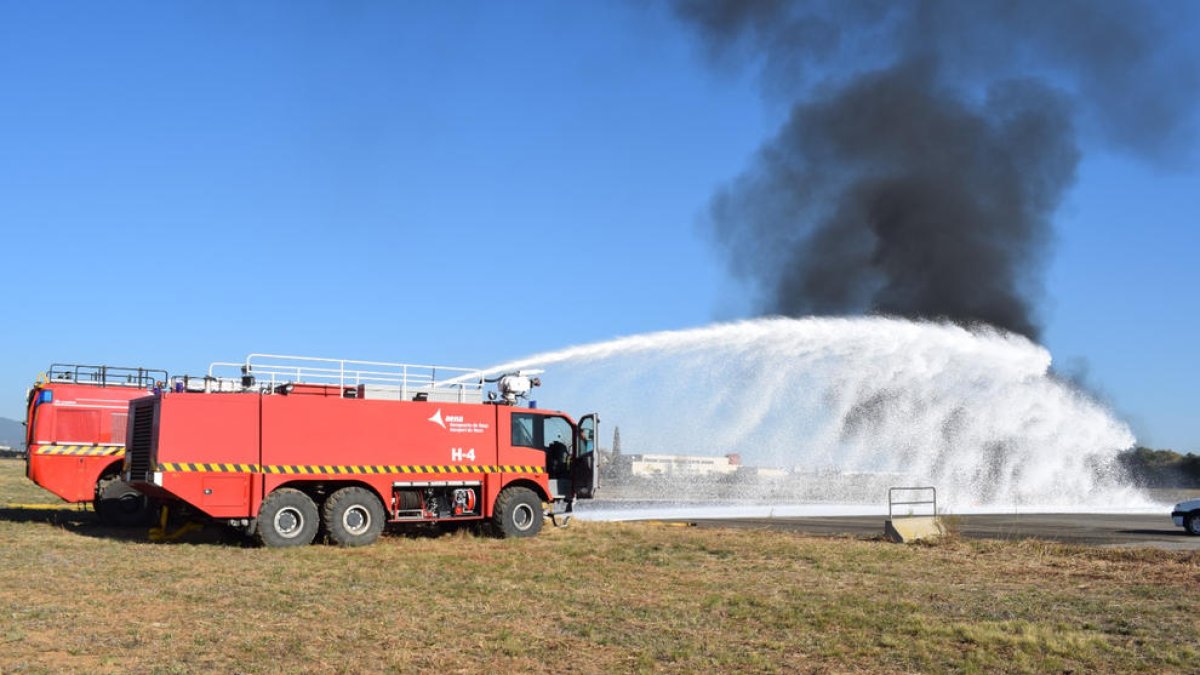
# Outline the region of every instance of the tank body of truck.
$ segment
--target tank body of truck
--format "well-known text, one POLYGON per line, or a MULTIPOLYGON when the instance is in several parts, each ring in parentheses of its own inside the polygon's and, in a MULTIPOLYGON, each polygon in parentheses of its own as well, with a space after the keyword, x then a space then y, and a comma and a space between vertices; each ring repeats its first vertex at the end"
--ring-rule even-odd
POLYGON ((507 536, 533 535, 541 528, 544 503, 565 514, 577 498, 591 498, 596 486, 595 415, 586 416, 578 423, 561 412, 481 402, 457 402, 470 397, 448 396, 435 388, 413 393, 367 384, 272 383, 260 391, 169 391, 131 401, 125 478, 142 491, 158 499, 184 504, 214 520, 257 536, 266 545, 297 545, 311 542, 319 524, 335 543, 350 545, 372 543, 386 523, 435 523, 485 521, 507 536))
POLYGON ((35 483, 69 503, 93 503, 99 516, 110 524, 133 524, 145 520, 147 505, 143 496, 122 482, 119 477, 124 455, 129 401, 146 395, 156 385, 168 379, 165 371, 120 367, 55 364, 28 391, 26 417, 27 476, 35 483))

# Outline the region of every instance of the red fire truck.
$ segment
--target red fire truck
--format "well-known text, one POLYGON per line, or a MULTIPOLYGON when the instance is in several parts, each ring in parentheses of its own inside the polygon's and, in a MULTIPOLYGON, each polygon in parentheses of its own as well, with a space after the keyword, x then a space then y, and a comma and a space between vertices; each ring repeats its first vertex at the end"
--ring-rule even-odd
POLYGON ((53 364, 28 392, 26 421, 27 475, 35 483, 70 503, 92 502, 101 520, 112 525, 131 525, 145 523, 150 512, 147 497, 119 479, 124 454, 129 401, 146 395, 152 388, 168 380, 166 371, 148 369, 66 364, 53 364))
POLYGON ((214 377, 181 380, 167 391, 131 401, 125 478, 140 490, 175 507, 183 506, 274 547, 307 545, 320 533, 332 543, 350 547, 374 543, 387 523, 483 523, 501 537, 533 536, 541 530, 544 517, 568 516, 577 498, 592 498, 597 485, 597 415, 586 415, 577 422, 563 413, 518 405, 539 382, 528 373, 513 373, 488 381, 480 371, 400 364, 251 354, 236 381, 214 377), (484 387, 491 381, 498 385, 485 402, 484 387))

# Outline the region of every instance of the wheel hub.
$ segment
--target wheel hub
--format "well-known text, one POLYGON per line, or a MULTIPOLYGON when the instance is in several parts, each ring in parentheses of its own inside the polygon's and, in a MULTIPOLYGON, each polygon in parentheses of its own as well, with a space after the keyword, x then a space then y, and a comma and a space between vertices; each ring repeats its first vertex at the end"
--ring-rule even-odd
POLYGON ((274 526, 277 533, 286 538, 292 538, 298 535, 303 528, 304 522, 303 516, 298 509, 291 507, 285 507, 277 512, 274 518, 274 526))
POLYGON ((527 504, 518 504, 513 512, 513 522, 517 529, 524 531, 529 529, 534 524, 534 516, 533 509, 527 504))
POLYGON ((371 523, 371 517, 369 512, 365 507, 356 504, 347 508, 342 517, 342 523, 345 530, 352 535, 361 535, 369 530, 371 523))

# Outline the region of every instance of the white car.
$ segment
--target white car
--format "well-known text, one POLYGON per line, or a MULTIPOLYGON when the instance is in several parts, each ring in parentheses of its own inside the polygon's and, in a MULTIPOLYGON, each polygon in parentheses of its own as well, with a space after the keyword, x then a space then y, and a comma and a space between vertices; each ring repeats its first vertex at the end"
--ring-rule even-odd
POLYGON ((1172 518, 1175 525, 1182 527, 1190 534, 1195 535, 1200 535, 1200 498, 1185 501, 1175 505, 1172 514, 1172 518))

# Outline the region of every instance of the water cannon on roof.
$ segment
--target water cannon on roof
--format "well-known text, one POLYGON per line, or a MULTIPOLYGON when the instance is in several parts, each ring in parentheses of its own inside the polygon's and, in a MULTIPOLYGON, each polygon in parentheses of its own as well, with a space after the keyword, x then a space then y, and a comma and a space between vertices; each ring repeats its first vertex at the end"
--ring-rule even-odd
POLYGON ((499 395, 505 404, 514 405, 519 399, 527 398, 533 387, 541 386, 540 380, 537 376, 545 371, 537 368, 536 370, 521 370, 511 373, 503 374, 495 378, 486 379, 490 383, 496 383, 499 395))

